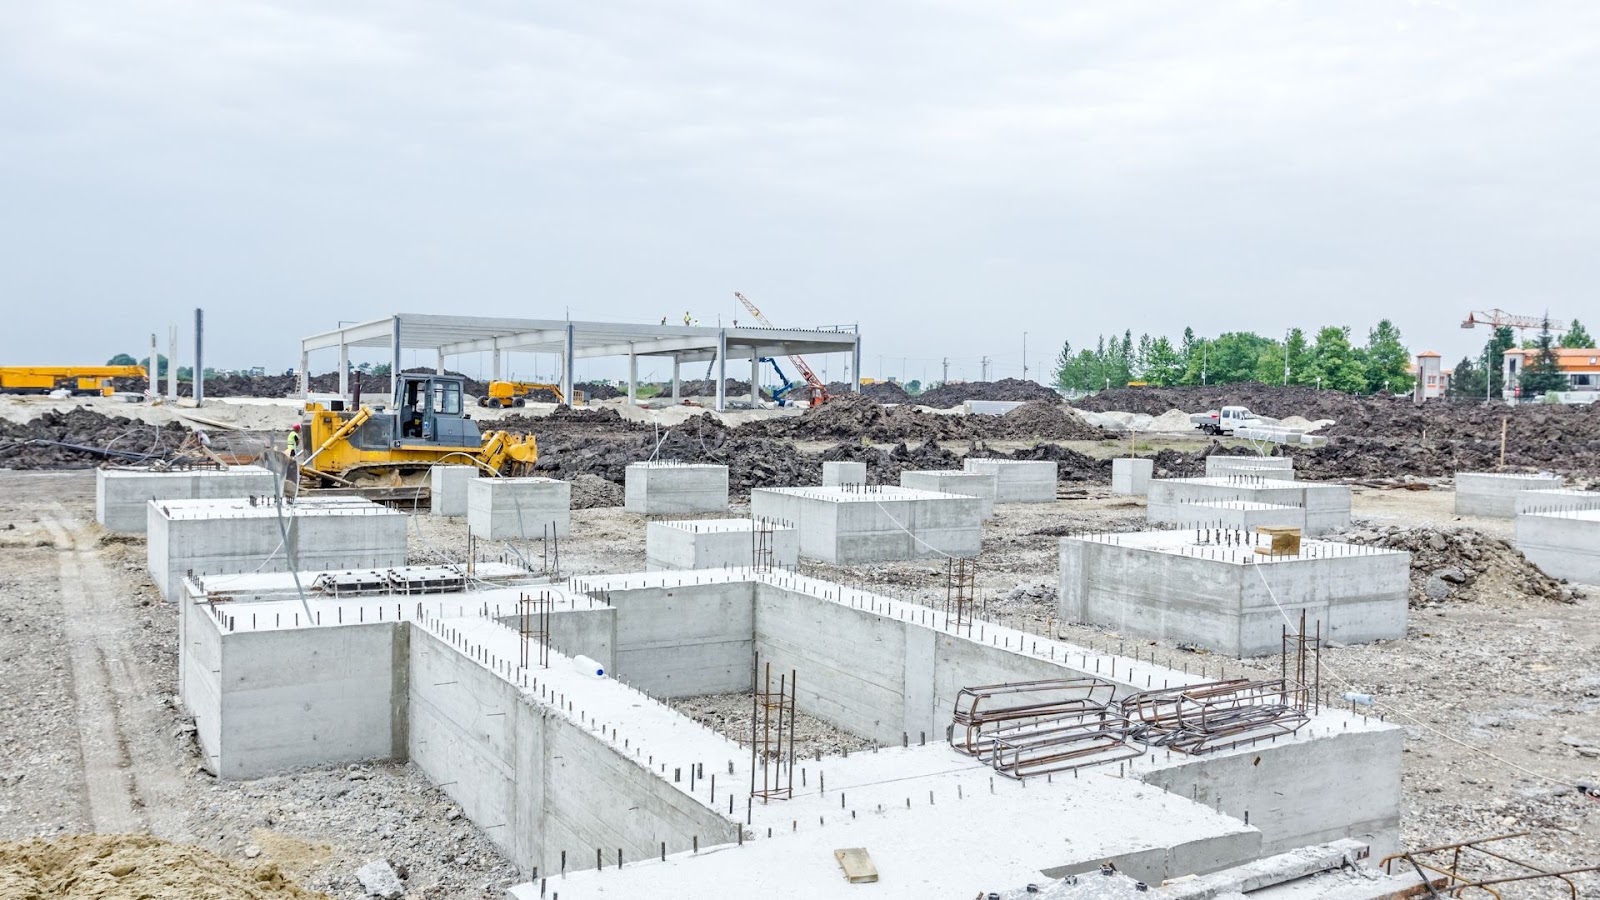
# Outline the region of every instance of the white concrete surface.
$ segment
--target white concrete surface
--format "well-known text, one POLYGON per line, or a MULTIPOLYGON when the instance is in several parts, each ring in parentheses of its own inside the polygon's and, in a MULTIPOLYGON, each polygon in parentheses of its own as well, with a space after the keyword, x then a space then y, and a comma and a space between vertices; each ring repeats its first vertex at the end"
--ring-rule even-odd
POLYGON ((1316 536, 1347 527, 1350 523, 1350 488, 1342 484, 1286 481, 1250 476, 1231 476, 1176 479, 1158 479, 1151 482, 1148 497, 1148 517, 1152 523, 1179 523, 1188 521, 1181 506, 1187 503, 1218 501, 1245 501, 1303 508, 1305 512, 1304 532, 1308 536, 1316 536))
POLYGON ((758 488, 751 492, 751 510, 754 517, 792 523, 798 530, 800 556, 838 565, 912 559, 976 556, 980 549, 982 533, 982 502, 978 498, 889 486, 844 486, 829 488, 758 488))
POLYGON ((1600 585, 1600 509, 1564 510, 1518 514, 1515 524, 1515 542, 1518 549, 1531 561, 1550 576, 1588 585, 1600 585))
POLYGON ((837 486, 847 484, 867 484, 867 466, 865 462, 838 461, 825 461, 822 465, 822 486, 837 486))
POLYGON ((982 502, 980 506, 983 518, 987 519, 993 517, 996 492, 996 479, 992 474, 976 473, 959 470, 906 470, 901 472, 900 487, 917 490, 946 493, 979 498, 982 502))
POLYGON ((1162 505, 1147 516, 1151 524, 1165 524, 1191 528, 1198 526, 1251 531, 1263 526, 1305 528, 1306 514, 1303 507, 1241 500, 1211 500, 1162 505))
POLYGON ((467 516, 469 506, 468 497, 470 485, 479 478, 480 470, 476 465, 435 465, 430 470, 430 514, 434 516, 467 516))
POLYGON ((1554 489, 1520 490, 1516 495, 1515 510, 1518 515, 1530 512, 1547 512, 1569 510, 1583 510, 1600 509, 1600 490, 1554 489))
POLYGON ((993 475, 996 479, 996 503, 1018 502, 1039 503, 1054 502, 1056 498, 1057 464, 1051 461, 992 459, 980 459, 968 457, 963 460, 963 469, 968 472, 993 475))
POLYGON ((720 512, 728 509, 728 467, 723 465, 647 462, 630 464, 625 471, 625 509, 629 512, 646 515, 675 515, 720 512))
POLYGON ((478 539, 520 541, 542 540, 546 535, 560 539, 569 536, 571 521, 571 486, 568 482, 540 477, 478 478, 468 482, 468 531, 478 539))
POLYGON ((148 524, 148 502, 152 500, 216 499, 274 495, 277 490, 273 475, 267 469, 256 466, 235 466, 221 469, 200 469, 165 471, 135 468, 101 468, 96 471, 96 521, 110 532, 145 534, 148 524))
POLYGON ((1324 638, 1348 645, 1405 637, 1410 557, 1406 552, 1320 541, 1302 541, 1300 553, 1292 556, 1257 554, 1253 548, 1270 544, 1251 532, 1209 529, 1199 532, 1181 530, 1070 537, 1061 539, 1059 606, 1064 621, 1103 625, 1124 634, 1195 644, 1231 656, 1257 656, 1280 653, 1283 626, 1296 625, 1303 610, 1308 624, 1320 622, 1324 638))
POLYGON ((1249 475, 1271 480, 1294 480, 1292 457, 1269 457, 1257 455, 1243 456, 1220 454, 1213 454, 1206 457, 1205 477, 1224 477, 1230 475, 1249 475))
POLYGON ((1153 476, 1153 460, 1148 458, 1121 457, 1113 459, 1112 476, 1112 494, 1142 496, 1147 493, 1150 481, 1153 476))
MULTIPOLYGON (((647 524, 647 569, 651 571, 749 567, 755 564, 758 543, 756 523, 750 519, 699 519, 695 520, 657 520, 647 524)), ((798 566, 799 548, 799 532, 791 525, 766 522, 771 564, 785 568, 798 566)))
POLYGON ((1479 473, 1461 472, 1456 474, 1455 512, 1459 515, 1504 518, 1513 518, 1516 514, 1518 493, 1525 491, 1561 489, 1564 483, 1562 476, 1547 473, 1531 474, 1505 473, 1479 473))

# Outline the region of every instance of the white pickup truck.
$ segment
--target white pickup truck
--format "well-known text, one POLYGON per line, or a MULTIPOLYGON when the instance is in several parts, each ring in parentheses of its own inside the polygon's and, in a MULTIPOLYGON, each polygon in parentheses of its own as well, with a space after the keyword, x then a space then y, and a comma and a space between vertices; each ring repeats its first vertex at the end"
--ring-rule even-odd
POLYGON ((1233 435, 1238 428, 1257 426, 1261 424, 1258 416, 1244 406, 1226 406, 1219 410, 1213 410, 1205 414, 1190 415, 1190 421, 1202 432, 1213 435, 1233 435))

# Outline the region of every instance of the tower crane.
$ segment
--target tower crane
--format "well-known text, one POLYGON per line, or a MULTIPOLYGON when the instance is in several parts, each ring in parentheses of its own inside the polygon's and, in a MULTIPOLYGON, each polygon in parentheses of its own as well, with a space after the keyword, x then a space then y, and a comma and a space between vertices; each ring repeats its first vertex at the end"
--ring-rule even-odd
POLYGON ((1517 329, 1542 329, 1547 320, 1552 334, 1559 334, 1567 329, 1561 324, 1562 320, 1547 316, 1528 316, 1512 314, 1497 308, 1486 311, 1471 311, 1461 325, 1462 329, 1470 329, 1478 325, 1485 325, 1493 328, 1506 327, 1517 329))
MULTIPOLYGON (((809 388, 811 407, 825 403, 829 396, 825 385, 801 355, 791 354, 787 357, 800 374, 809 388)), ((762 325, 768 328, 776 328, 754 303, 737 290, 734 295, 762 325)))

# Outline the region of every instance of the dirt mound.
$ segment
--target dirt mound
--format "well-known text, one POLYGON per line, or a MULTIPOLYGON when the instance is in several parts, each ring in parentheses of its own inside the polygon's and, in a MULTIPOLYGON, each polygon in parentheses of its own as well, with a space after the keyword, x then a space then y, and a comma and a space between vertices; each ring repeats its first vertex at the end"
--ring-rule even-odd
POLYGON ((593 401, 606 400, 626 396, 625 392, 609 382, 598 381, 594 382, 581 383, 576 386, 583 391, 587 399, 593 401))
POLYGON ((1403 527, 1391 526, 1378 529, 1352 529, 1332 537, 1351 543, 1411 552, 1410 606, 1421 607, 1450 603, 1503 603, 1506 599, 1528 603, 1573 603, 1580 593, 1543 573, 1509 542, 1469 528, 1403 527))
POLYGON ((1007 453, 994 451, 983 447, 977 448, 968 453, 969 458, 993 458, 1023 460, 1047 460, 1057 462, 1057 481, 1084 483, 1109 484, 1111 480, 1111 460, 1098 460, 1068 448, 1052 443, 1048 443, 1007 453))
POLYGON ((1059 395, 1052 389, 1033 381, 1009 378, 992 382, 972 382, 948 383, 921 393, 914 399, 917 404, 940 409, 955 407, 969 400, 1002 401, 1059 400, 1059 395))
POLYGON ((624 505, 625 495, 623 486, 604 479, 592 474, 585 473, 577 476, 571 481, 571 509, 585 509, 607 507, 619 507, 624 505))
MULTIPOLYGON (((921 403, 920 398, 909 395, 898 383, 888 382, 877 382, 861 385, 860 395, 875 401, 888 404, 911 403, 921 403)), ((835 398, 854 393, 853 385, 842 382, 831 382, 827 386, 828 393, 835 398)))
POLYGON ((73 898, 100 900, 140 900, 173 897, 227 900, 246 897, 255 900, 314 900, 328 895, 302 890, 272 864, 244 868, 196 847, 174 844, 145 835, 80 834, 55 838, 0 843, 0 897, 45 900, 73 898))
POLYGON ((1227 405, 1243 405, 1260 415, 1277 418, 1299 415, 1309 419, 1344 419, 1362 416, 1368 409, 1413 408, 1408 397, 1358 397, 1334 391, 1320 391, 1310 387, 1294 386, 1285 387, 1250 382, 1230 385, 1158 387, 1129 387, 1106 390, 1072 401, 1072 405, 1084 410, 1099 412, 1117 411, 1159 416, 1174 409, 1192 413, 1205 411, 1227 405))
POLYGON ((16 469, 61 469, 90 468, 108 460, 126 463, 165 458, 177 449, 190 434, 189 428, 177 423, 157 426, 124 417, 111 417, 80 407, 66 412, 47 412, 26 423, 0 420, 0 466, 16 469))
POLYGON ((961 457, 929 440, 913 449, 903 442, 887 451, 856 442, 843 442, 822 452, 818 458, 818 464, 829 461, 850 461, 867 463, 869 484, 898 485, 901 473, 908 470, 948 470, 961 468, 961 457))
POLYGON ((796 417, 746 423, 738 428, 740 434, 806 440, 865 438, 878 442, 974 440, 1097 440, 1106 436, 1102 431, 1087 424, 1057 402, 1034 401, 1003 416, 964 415, 932 413, 909 406, 887 407, 865 396, 847 395, 835 398, 796 417))
MULTIPOLYGON (((999 417, 1005 436, 1016 439, 1036 438, 1062 440, 1098 440, 1106 436, 1104 431, 1090 425, 1073 413, 1056 398, 1031 401, 999 417)), ((998 438, 999 434, 992 432, 988 436, 998 438)))

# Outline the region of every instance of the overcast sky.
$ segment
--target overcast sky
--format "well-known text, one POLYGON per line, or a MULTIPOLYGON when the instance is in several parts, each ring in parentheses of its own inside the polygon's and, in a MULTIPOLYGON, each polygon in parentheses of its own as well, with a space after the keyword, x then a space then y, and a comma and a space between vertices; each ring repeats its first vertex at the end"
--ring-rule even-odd
POLYGON ((643 321, 740 317, 732 291, 744 291, 781 325, 861 324, 865 374, 937 378, 947 356, 953 377, 975 378, 986 355, 996 376, 1020 375, 1025 330, 1031 375, 1044 378, 1063 339, 1083 346, 1102 331, 1201 332, 1351 324, 1359 341, 1379 317, 1393 317, 1413 349, 1438 348, 1452 362, 1488 336, 1457 327, 1470 308, 1600 319, 1596 85, 1600 85, 1600 4, 1589 2, 1320 2, 1292 3, 842 2, 410 0, 31 0, 0 4, 0 363, 100 363, 117 351, 140 353, 150 334, 208 309, 208 364, 292 366, 303 334, 397 311, 643 321))

